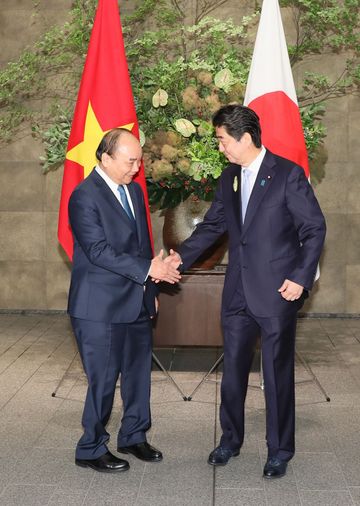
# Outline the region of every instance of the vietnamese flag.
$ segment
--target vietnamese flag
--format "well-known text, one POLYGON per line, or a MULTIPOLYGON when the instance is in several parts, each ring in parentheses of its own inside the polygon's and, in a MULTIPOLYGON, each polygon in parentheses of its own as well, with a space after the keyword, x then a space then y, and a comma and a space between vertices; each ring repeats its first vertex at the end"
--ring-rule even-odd
MULTIPOLYGON (((58 240, 71 260, 73 249, 73 240, 68 218, 68 201, 73 190, 92 170, 97 163, 95 152, 101 139, 106 132, 113 128, 122 127, 132 131, 139 138, 138 125, 125 53, 119 10, 117 0, 99 0, 81 81, 68 144, 63 177, 59 214, 58 233, 58 240)), ((142 186, 147 207, 147 214, 150 233, 151 229, 150 215, 147 194, 143 163, 135 180, 142 186)))
POLYGON ((309 170, 308 159, 301 120, 285 37, 278 0, 263 0, 262 9, 245 96, 244 103, 258 114, 262 130, 262 142, 269 150, 298 164, 304 169, 307 177, 309 177, 309 170))

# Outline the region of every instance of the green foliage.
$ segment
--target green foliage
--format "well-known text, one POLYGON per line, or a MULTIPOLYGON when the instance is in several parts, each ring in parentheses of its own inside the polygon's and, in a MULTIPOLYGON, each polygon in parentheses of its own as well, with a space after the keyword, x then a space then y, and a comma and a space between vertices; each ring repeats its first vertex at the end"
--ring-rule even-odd
POLYGON ((297 44, 289 47, 289 51, 292 57, 293 62, 303 59, 305 55, 310 54, 318 53, 346 51, 350 48, 356 52, 360 50, 359 29, 360 4, 359 0, 344 0, 340 3, 339 0, 280 0, 281 6, 287 7, 292 9, 294 22, 297 33, 297 44))
MULTIPOLYGON (((235 50, 233 45, 236 41, 245 40, 248 27, 251 18, 247 17, 244 22, 244 26, 237 27, 231 20, 224 22, 206 18, 201 21, 199 25, 187 27, 176 25, 171 25, 156 31, 145 32, 140 36, 134 39, 127 39, 126 48, 127 56, 137 108, 138 119, 147 136, 156 131, 171 129, 174 119, 188 116, 183 106, 181 95, 187 86, 197 86, 196 73, 203 71, 210 72, 214 75, 219 71, 225 68, 231 70, 237 81, 245 82, 248 70, 248 66, 251 56, 250 44, 245 42, 235 50), (169 96, 169 102, 166 109, 159 108, 156 112, 152 107, 152 95, 160 88, 166 90, 169 96)), ((201 88, 200 93, 210 93, 201 88)), ((242 95, 235 97, 240 100, 242 95)))
MULTIPOLYGON (((60 153, 52 154, 48 143, 49 135, 47 131, 48 125, 52 125, 50 131, 57 130, 52 123, 59 118, 53 116, 53 107, 55 103, 58 108, 72 111, 75 101, 84 59, 86 53, 97 0, 75 0, 73 8, 70 13, 70 20, 61 27, 54 27, 44 34, 34 47, 25 51, 16 62, 10 62, 0 73, 0 142, 6 142, 14 138, 19 127, 25 120, 38 127, 33 129, 33 133, 42 137, 44 141, 47 160, 44 167, 49 167, 53 159, 58 163, 60 153), (47 108, 44 104, 45 100, 50 104, 47 108)), ((60 135, 61 140, 55 150, 59 150, 62 141, 62 160, 65 156, 66 142, 65 135, 60 135)))
POLYGON ((218 143, 212 132, 210 134, 204 136, 199 139, 193 137, 190 142, 186 150, 186 153, 191 163, 189 171, 189 175, 193 177, 194 180, 199 181, 210 176, 215 180, 219 178, 224 167, 227 162, 223 154, 219 152, 218 143))
POLYGON ((319 54, 344 54, 344 66, 337 76, 333 77, 327 76, 320 73, 311 73, 305 74, 303 85, 298 87, 298 98, 301 105, 308 105, 312 103, 318 103, 350 93, 359 93, 360 57, 360 0, 299 0, 280 0, 281 6, 291 9, 296 34, 295 38, 296 44, 290 44, 288 48, 291 62, 294 67, 300 62, 306 62, 307 56, 319 54))
POLYGON ((326 136, 326 130, 324 126, 321 122, 326 110, 324 104, 312 104, 300 109, 303 128, 309 159, 311 181, 313 185, 315 185, 321 182, 325 175, 325 171, 324 167, 327 160, 327 154, 324 146, 323 141, 326 136))
POLYGON ((190 177, 180 172, 176 177, 170 178, 166 178, 160 181, 155 181, 150 178, 147 179, 149 201, 151 205, 155 205, 160 209, 172 208, 177 206, 181 202, 192 196, 200 200, 211 201, 213 200, 216 181, 210 176, 197 181, 190 177))
POLYGON ((142 29, 148 20, 155 20, 158 26, 172 26, 179 21, 179 15, 169 6, 167 1, 163 0, 143 0, 133 13, 124 18, 124 33, 128 33, 136 31, 137 28, 142 29))
POLYGON ((310 160, 314 158, 317 147, 321 144, 323 140, 326 136, 326 131, 324 125, 320 122, 325 113, 325 106, 317 104, 313 104, 306 107, 301 108, 301 116, 304 132, 307 150, 308 150, 310 160))
POLYGON ((60 109, 54 113, 54 122, 47 130, 43 131, 40 130, 38 125, 33 126, 33 132, 36 134, 40 134, 43 140, 45 155, 40 157, 43 167, 44 173, 56 169, 63 164, 65 155, 64 147, 66 146, 70 134, 72 115, 69 111, 63 111, 60 109))

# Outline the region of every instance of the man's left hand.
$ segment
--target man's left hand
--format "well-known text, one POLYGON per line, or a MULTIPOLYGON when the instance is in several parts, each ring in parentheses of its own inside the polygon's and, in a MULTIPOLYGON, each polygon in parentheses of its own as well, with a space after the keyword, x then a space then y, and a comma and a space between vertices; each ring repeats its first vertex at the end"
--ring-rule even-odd
POLYGON ((303 292, 304 287, 294 282, 287 279, 286 278, 284 282, 282 285, 278 290, 283 298, 288 301, 293 301, 298 300, 301 296, 303 292))

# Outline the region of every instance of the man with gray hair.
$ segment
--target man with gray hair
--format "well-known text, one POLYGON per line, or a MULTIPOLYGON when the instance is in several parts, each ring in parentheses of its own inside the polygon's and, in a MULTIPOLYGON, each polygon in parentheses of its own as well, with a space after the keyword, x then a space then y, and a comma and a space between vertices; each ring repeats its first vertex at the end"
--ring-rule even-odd
POLYGON ((161 461, 162 454, 146 442, 146 432, 150 427, 150 383, 152 348, 152 330, 151 319, 157 312, 157 288, 152 279, 175 283, 181 278, 175 267, 162 261, 163 251, 153 258, 142 189, 132 178, 138 173, 142 157, 142 150, 138 139, 128 131, 120 128, 109 131, 102 139, 96 153, 98 164, 88 177, 73 191, 69 203, 69 216, 74 239, 74 253, 68 309, 88 383, 88 388, 82 420, 84 432, 77 445, 75 462, 78 466, 87 467, 103 472, 119 472, 129 469, 128 461, 118 458, 108 451, 107 444, 110 436, 105 429, 111 413, 117 380, 121 373, 121 395, 123 403, 123 415, 117 441, 118 451, 148 462, 161 461))

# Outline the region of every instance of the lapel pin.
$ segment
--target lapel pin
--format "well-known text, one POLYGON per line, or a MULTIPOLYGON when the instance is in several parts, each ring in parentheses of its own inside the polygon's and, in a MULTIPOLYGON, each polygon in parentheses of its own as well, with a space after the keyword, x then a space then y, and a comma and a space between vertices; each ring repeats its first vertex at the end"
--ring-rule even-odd
POLYGON ((236 175, 233 182, 233 188, 234 192, 237 192, 238 188, 238 178, 236 175))
POLYGON ((262 179, 260 183, 261 186, 264 187, 266 182, 265 179, 262 179))
POLYGON ((271 176, 269 175, 268 174, 267 179, 271 179, 271 176))

